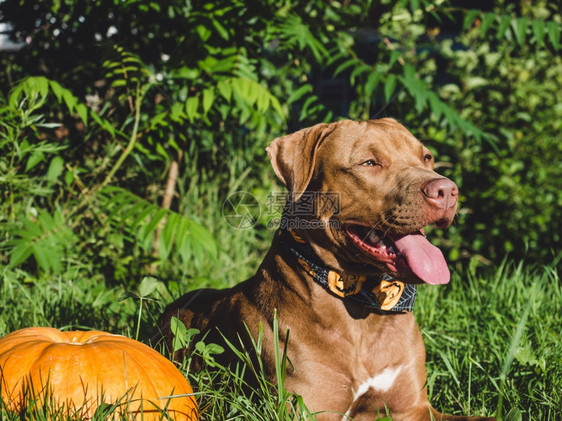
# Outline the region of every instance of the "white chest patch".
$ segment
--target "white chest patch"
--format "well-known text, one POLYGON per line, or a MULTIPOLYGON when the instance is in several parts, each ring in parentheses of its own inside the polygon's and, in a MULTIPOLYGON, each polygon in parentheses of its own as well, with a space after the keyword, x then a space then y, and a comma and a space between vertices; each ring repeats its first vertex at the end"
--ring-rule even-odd
POLYGON ((368 379, 359 385, 358 389, 354 393, 354 399, 352 404, 347 412, 342 419, 342 421, 348 420, 353 403, 359 399, 372 388, 377 391, 384 392, 388 391, 391 388, 403 367, 401 365, 393 368, 389 367, 385 369, 380 373, 375 376, 368 379))
POLYGON ((366 380, 366 381, 362 383, 354 394, 354 399, 358 398, 364 394, 371 388, 372 388, 378 391, 385 392, 391 388, 400 372, 402 370, 402 366, 398 366, 393 368, 389 367, 384 370, 379 374, 366 380))

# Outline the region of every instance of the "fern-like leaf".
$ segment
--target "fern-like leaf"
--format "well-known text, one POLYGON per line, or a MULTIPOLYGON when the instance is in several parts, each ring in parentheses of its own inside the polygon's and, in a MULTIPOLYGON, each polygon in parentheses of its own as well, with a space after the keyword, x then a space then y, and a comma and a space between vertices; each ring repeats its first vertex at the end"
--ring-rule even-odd
POLYGON ((98 197, 101 201, 101 206, 106 214, 106 221, 114 230, 122 230, 129 239, 136 242, 144 252, 151 253, 155 233, 159 225, 163 224, 158 246, 156 251, 161 264, 167 261, 174 252, 177 258, 184 264, 194 263, 196 266, 202 264, 205 259, 216 260, 218 252, 218 247, 212 235, 207 229, 186 216, 160 207, 122 188, 109 186, 101 190, 98 197))

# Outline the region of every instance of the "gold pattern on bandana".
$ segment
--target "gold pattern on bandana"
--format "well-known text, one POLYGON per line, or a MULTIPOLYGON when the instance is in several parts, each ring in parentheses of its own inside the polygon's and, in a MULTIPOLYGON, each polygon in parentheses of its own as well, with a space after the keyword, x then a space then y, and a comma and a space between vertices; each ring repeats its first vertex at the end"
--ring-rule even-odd
POLYGON ((366 276, 361 276, 351 275, 343 276, 338 273, 334 271, 329 271, 328 276, 328 284, 330 291, 339 296, 344 297, 350 295, 354 295, 358 293, 361 289, 363 284, 366 280, 366 276))
POLYGON ((317 275, 315 273, 308 264, 307 262, 300 258, 297 258, 298 261, 308 274, 314 277, 317 275))
POLYGON ((382 310, 389 310, 393 308, 398 302, 404 291, 404 283, 399 281, 393 280, 392 281, 382 280, 380 284, 375 287, 372 291, 376 297, 379 302, 380 306, 382 310))

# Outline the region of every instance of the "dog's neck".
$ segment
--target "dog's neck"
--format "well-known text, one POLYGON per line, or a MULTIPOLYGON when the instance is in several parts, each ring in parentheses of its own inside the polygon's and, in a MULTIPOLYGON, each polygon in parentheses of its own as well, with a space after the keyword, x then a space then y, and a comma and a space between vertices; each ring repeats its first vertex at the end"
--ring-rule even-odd
POLYGON ((341 274, 328 267, 314 252, 310 245, 290 229, 279 229, 278 235, 282 244, 288 249, 305 271, 317 283, 334 295, 343 299, 358 302, 379 313, 404 313, 413 311, 417 289, 416 285, 403 283, 386 274, 371 277, 348 274, 341 274))

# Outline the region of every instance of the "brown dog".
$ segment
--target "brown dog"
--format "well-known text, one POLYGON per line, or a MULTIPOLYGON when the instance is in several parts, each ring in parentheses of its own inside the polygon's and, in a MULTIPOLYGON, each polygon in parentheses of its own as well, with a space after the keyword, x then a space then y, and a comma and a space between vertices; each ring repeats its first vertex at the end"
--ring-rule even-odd
MULTIPOLYGON (((431 407, 426 393, 425 348, 412 312, 417 283, 446 284, 450 276, 443 254, 425 238, 423 227, 431 223, 443 229, 451 224, 456 211, 458 191, 456 184, 433 171, 434 160, 430 152, 405 128, 392 118, 359 122, 349 121, 317 125, 274 140, 267 149, 276 174, 290 192, 282 223, 262 264, 252 278, 228 290, 198 290, 185 295, 169 306, 161 319, 161 326, 169 344, 173 338, 168 323, 173 316, 207 334, 206 341, 221 343, 219 331, 235 344, 239 333, 249 346, 244 322, 256 338, 260 322, 264 332, 262 358, 270 380, 275 380, 272 324, 276 310, 281 332, 290 329, 286 387, 302 396, 309 409, 317 412, 320 420, 372 420, 389 410, 393 420, 475 420, 484 418, 455 417, 441 414, 431 407)), ((235 362, 234 356, 225 354, 223 362, 235 362)))

